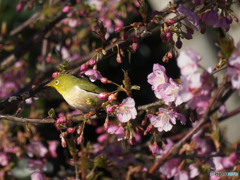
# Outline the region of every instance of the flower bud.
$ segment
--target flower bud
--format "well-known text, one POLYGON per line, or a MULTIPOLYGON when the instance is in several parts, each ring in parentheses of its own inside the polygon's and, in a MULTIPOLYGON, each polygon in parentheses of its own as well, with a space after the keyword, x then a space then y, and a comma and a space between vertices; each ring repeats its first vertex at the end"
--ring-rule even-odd
POLYGON ((181 49, 182 46, 182 42, 180 38, 178 36, 178 39, 176 43, 176 47, 179 49, 181 49))
POLYGON ((175 23, 176 21, 172 19, 165 19, 165 23, 166 22, 171 25, 175 23))
POLYGON ((82 132, 82 126, 80 125, 77 130, 77 134, 79 134, 79 136, 82 132))
POLYGON ((117 95, 116 94, 112 94, 108 97, 108 101, 111 102, 117 99, 117 95))
POLYGON ((66 141, 64 137, 62 135, 61 140, 61 144, 63 148, 66 148, 66 141))
POLYGON ((162 29, 161 32, 160 36, 162 40, 162 42, 166 42, 167 40, 166 34, 162 29))
POLYGON ((88 68, 86 64, 82 64, 80 68, 81 71, 86 71, 88 68))
POLYGON ((114 31, 116 32, 114 33, 117 33, 121 31, 122 29, 122 27, 116 27, 114 31))
POLYGON ((105 55, 107 54, 106 50, 102 49, 102 54, 105 55))
POLYGON ((63 13, 68 13, 70 10, 70 6, 65 6, 62 10, 63 13))
POLYGON ((164 63, 168 63, 169 59, 169 58, 166 54, 162 59, 162 60, 164 63))
POLYGON ((171 58, 173 57, 172 50, 169 50, 168 55, 167 53, 168 58, 172 59, 171 58))
POLYGON ((192 39, 192 34, 188 33, 183 33, 183 36, 188 40, 192 39))
POLYGON ((109 117, 107 116, 105 120, 104 127, 105 130, 109 129, 108 128, 109 121, 109 117))
POLYGON ((58 118, 56 123, 60 123, 58 124, 66 122, 66 118, 67 117, 63 116, 58 118))
POLYGON ((138 48, 138 43, 133 43, 132 46, 134 52, 135 50, 135 53, 138 48))
POLYGON ((17 12, 20 13, 21 13, 25 5, 25 2, 21 1, 23 2, 19 2, 21 3, 17 4, 16 9, 17 12))
POLYGON ((95 65, 96 61, 96 58, 95 57, 89 60, 89 65, 91 66, 95 65))
POLYGON ((166 36, 168 39, 172 38, 172 33, 171 32, 167 32, 166 35, 166 36))
POLYGON ((107 107, 107 113, 111 114, 112 113, 114 112, 115 108, 115 107, 110 105, 110 106, 107 107))
POLYGON ((108 93, 104 92, 99 94, 98 93, 98 98, 103 100, 107 99, 108 95, 108 93))
POLYGON ((53 78, 57 77, 60 73, 61 72, 55 72, 52 74, 52 78, 53 78))
POLYGON ((84 139, 83 134, 82 132, 81 134, 77 139, 77 143, 78 145, 81 144, 84 139))
POLYGON ((116 59, 118 63, 122 63, 122 59, 119 53, 118 52, 117 57, 116 59))
POLYGON ((101 80, 100 81, 104 84, 109 84, 113 82, 104 77, 103 77, 99 79, 101 80))
POLYGON ((76 130, 72 127, 68 128, 67 131, 71 134, 73 134, 75 131, 76 130))

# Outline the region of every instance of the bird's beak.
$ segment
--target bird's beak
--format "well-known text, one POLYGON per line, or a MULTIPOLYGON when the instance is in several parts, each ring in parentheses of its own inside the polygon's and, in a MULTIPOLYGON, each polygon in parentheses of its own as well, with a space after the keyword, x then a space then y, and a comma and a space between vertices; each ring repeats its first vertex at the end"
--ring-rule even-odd
POLYGON ((45 83, 47 84, 44 85, 45 87, 50 86, 52 86, 52 80, 49 81, 45 83))

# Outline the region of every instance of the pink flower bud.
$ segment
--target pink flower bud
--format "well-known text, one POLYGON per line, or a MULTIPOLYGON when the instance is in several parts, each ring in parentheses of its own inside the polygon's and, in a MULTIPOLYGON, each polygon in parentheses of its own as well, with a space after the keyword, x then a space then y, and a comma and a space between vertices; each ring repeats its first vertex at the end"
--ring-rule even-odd
POLYGON ((68 132, 72 134, 76 131, 75 130, 73 127, 71 127, 67 129, 68 132))
POLYGON ((167 32, 166 35, 166 36, 168 39, 172 38, 172 33, 171 32, 167 32))
POLYGON ((61 72, 55 72, 52 74, 52 78, 53 78, 57 77, 60 73, 61 72))
POLYGON ((116 94, 112 94, 108 97, 108 101, 111 102, 117 99, 117 95, 116 94))
POLYGON ((162 60, 164 63, 168 63, 169 59, 169 58, 166 54, 162 59, 162 60))
POLYGON ((135 53, 138 48, 138 43, 133 43, 132 46, 134 52, 135 50, 135 53))
POLYGON ((167 57, 171 59, 173 56, 172 51, 170 50, 167 55, 169 56, 167 57))
POLYGON ((81 134, 82 132, 82 126, 80 125, 77 130, 77 134, 81 134))
POLYGON ((173 19, 165 19, 165 23, 166 22, 171 25, 175 23, 176 21, 173 19))
POLYGON ((160 35, 162 40, 162 42, 166 42, 167 40, 166 33, 165 33, 162 31, 160 35))
POLYGON ((62 10, 63 13, 68 13, 70 10, 70 6, 65 6, 62 10))
POLYGON ((114 31, 116 32, 114 33, 117 33, 121 31, 122 29, 122 27, 116 27, 114 31))
POLYGON ((122 59, 119 53, 118 52, 117 57, 116 59, 118 63, 122 63, 122 59))
POLYGON ((149 22, 153 25, 155 24, 155 21, 153 19, 149 22))
POLYGON ((63 116, 58 118, 56 123, 62 123, 66 122, 66 117, 63 116))
POLYGON ((89 65, 91 66, 95 65, 96 61, 96 58, 95 57, 89 60, 89 65))
POLYGON ((61 137, 61 144, 63 148, 66 148, 66 142, 64 137, 61 137))
POLYGON ((82 140, 83 142, 84 136, 83 138, 83 133, 81 133, 81 134, 77 139, 77 143, 78 145, 81 144, 82 140))
POLYGON ((153 126, 151 124, 147 127, 147 131, 150 132, 151 131, 153 126))
POLYGON ((48 56, 46 59, 46 62, 49 63, 51 62, 51 57, 48 56))
POLYGON ((21 13, 25 5, 25 2, 21 1, 23 2, 19 2, 21 3, 17 4, 16 9, 17 12, 20 13, 21 13))
POLYGON ((102 134, 104 131, 102 127, 97 127, 96 130, 97 135, 98 134, 102 134))
POLYGON ((112 113, 114 112, 115 108, 114 106, 108 106, 107 109, 107 113, 111 114, 112 113))
POLYGON ((106 130, 108 129, 109 121, 108 115, 105 120, 104 127, 105 131, 106 130))
POLYGON ((86 71, 88 68, 86 64, 82 64, 80 68, 81 71, 86 71))
POLYGON ((102 99, 103 100, 107 99, 108 95, 108 93, 104 92, 102 94, 101 92, 98 96, 98 98, 102 99))
POLYGON ((103 77, 99 79, 101 80, 100 81, 104 84, 109 84, 113 82, 104 77, 103 77))

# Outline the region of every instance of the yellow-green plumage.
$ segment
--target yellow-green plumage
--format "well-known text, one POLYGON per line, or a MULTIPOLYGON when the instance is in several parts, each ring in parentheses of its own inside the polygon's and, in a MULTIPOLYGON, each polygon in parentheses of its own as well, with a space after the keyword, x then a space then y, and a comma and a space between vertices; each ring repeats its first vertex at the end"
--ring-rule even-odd
POLYGON ((78 78, 72 75, 68 74, 60 74, 49 83, 46 85, 53 87, 61 94, 68 104, 74 108, 81 110, 85 112, 88 112, 94 109, 93 106, 88 103, 89 99, 90 99, 95 102, 96 102, 96 106, 99 107, 103 101, 102 100, 98 98, 98 94, 104 91, 94 84, 86 80, 78 78))

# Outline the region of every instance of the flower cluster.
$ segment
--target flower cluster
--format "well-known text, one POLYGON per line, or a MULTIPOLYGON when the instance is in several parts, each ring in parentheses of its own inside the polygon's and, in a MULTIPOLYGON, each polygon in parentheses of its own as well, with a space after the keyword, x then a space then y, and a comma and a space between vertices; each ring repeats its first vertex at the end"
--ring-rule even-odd
POLYGON ((157 98, 163 100, 165 104, 169 105, 173 102, 175 102, 175 103, 179 101, 178 95, 178 91, 180 87, 180 85, 176 84, 171 77, 169 80, 166 74, 166 71, 164 66, 158 64, 154 64, 152 73, 148 75, 148 83, 152 85, 152 89, 154 92, 157 98))
POLYGON ((198 115, 202 115, 203 113, 207 108, 209 103, 209 99, 211 98, 211 93, 215 87, 216 81, 210 73, 205 70, 199 65, 199 61, 201 60, 201 57, 196 53, 190 49, 186 51, 181 52, 177 60, 178 67, 180 68, 181 74, 181 87, 178 92, 179 99, 180 100, 176 102, 176 106, 184 102, 186 102, 188 107, 192 109, 196 109, 198 115))

